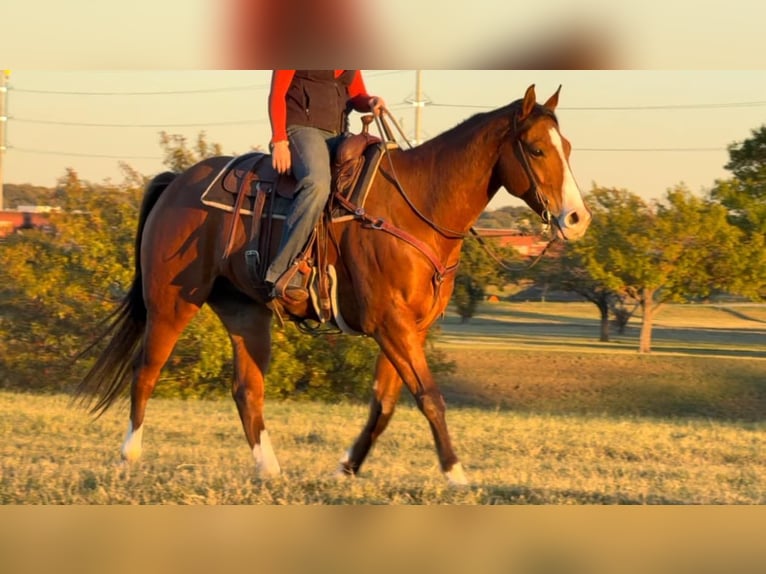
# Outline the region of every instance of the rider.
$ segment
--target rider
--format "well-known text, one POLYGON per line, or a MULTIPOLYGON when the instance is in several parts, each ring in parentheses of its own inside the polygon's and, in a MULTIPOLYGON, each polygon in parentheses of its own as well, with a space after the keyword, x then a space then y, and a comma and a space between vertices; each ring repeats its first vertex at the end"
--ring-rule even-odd
POLYGON ((294 270, 287 286, 282 286, 279 280, 289 267, 297 265, 295 259, 306 243, 319 219, 330 194, 331 180, 330 155, 341 141, 350 109, 378 114, 386 105, 382 98, 368 95, 360 70, 273 70, 268 106, 272 132, 270 147, 273 167, 281 174, 292 171, 297 181, 296 193, 286 218, 278 252, 267 270, 265 279, 270 290, 269 296, 284 298, 298 302, 306 300, 309 294, 299 281, 300 277, 294 270), (274 286, 279 282, 278 291, 274 286))

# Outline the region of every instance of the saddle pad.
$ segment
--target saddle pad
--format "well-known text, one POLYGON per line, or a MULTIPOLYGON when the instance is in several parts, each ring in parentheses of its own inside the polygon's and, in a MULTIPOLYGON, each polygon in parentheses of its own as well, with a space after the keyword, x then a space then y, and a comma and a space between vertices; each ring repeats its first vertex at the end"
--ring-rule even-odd
MULTIPOLYGON (((244 168, 251 169, 255 162, 264 154, 254 153, 232 158, 217 175, 202 194, 200 200, 204 205, 233 213, 236 200, 236 194, 241 178, 248 172, 244 168)), ((261 185, 273 186, 272 182, 255 179, 251 188, 245 190, 246 196, 240 211, 242 215, 252 216, 255 199, 256 186, 261 185)), ((270 193, 266 203, 274 201, 273 213, 276 218, 282 218, 288 213, 291 201, 278 194, 270 193)), ((267 207, 264 211, 264 218, 269 211, 267 207)))

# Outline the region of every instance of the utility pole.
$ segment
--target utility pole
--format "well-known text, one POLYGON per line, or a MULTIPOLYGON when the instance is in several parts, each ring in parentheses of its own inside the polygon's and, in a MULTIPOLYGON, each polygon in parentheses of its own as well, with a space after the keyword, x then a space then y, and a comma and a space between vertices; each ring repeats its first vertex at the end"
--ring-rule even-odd
POLYGON ((3 189, 4 185, 3 172, 3 164, 6 147, 6 131, 7 117, 6 113, 7 105, 7 95, 8 91, 7 82, 10 76, 10 70, 2 70, 0 73, 0 211, 4 211, 4 200, 3 189))
POLYGON ((422 70, 416 70, 416 89, 414 98, 407 98, 405 101, 412 104, 415 108, 414 137, 413 145, 419 145, 422 141, 421 131, 422 121, 422 109, 428 102, 423 99, 422 86, 422 70))
POLYGON ((419 145, 421 142, 421 116, 424 103, 422 96, 422 70, 416 70, 416 84, 415 107, 415 145, 419 145))

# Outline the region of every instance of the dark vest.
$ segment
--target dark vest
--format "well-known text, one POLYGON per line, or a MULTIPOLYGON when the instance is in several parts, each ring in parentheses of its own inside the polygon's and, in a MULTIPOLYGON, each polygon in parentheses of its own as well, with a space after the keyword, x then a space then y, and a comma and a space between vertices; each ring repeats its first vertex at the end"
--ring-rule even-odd
POLYGON ((334 70, 296 70, 290 86, 286 94, 287 116, 286 126, 297 125, 308 126, 322 129, 337 134, 342 133, 346 128, 346 121, 349 111, 348 107, 349 95, 348 89, 353 79, 355 70, 345 70, 340 77, 334 78, 334 70))

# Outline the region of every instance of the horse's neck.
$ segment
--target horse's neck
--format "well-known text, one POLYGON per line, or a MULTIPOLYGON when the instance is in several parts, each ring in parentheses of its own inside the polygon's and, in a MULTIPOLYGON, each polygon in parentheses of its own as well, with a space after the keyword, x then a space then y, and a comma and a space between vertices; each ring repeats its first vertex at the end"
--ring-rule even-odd
POLYGON ((508 132, 511 123, 503 115, 488 115, 485 122, 464 123, 408 152, 416 165, 429 165, 429 174, 421 188, 422 204, 427 206, 430 217, 441 226, 465 233, 480 215, 499 188, 492 176, 494 167, 498 160, 502 139, 508 132))

